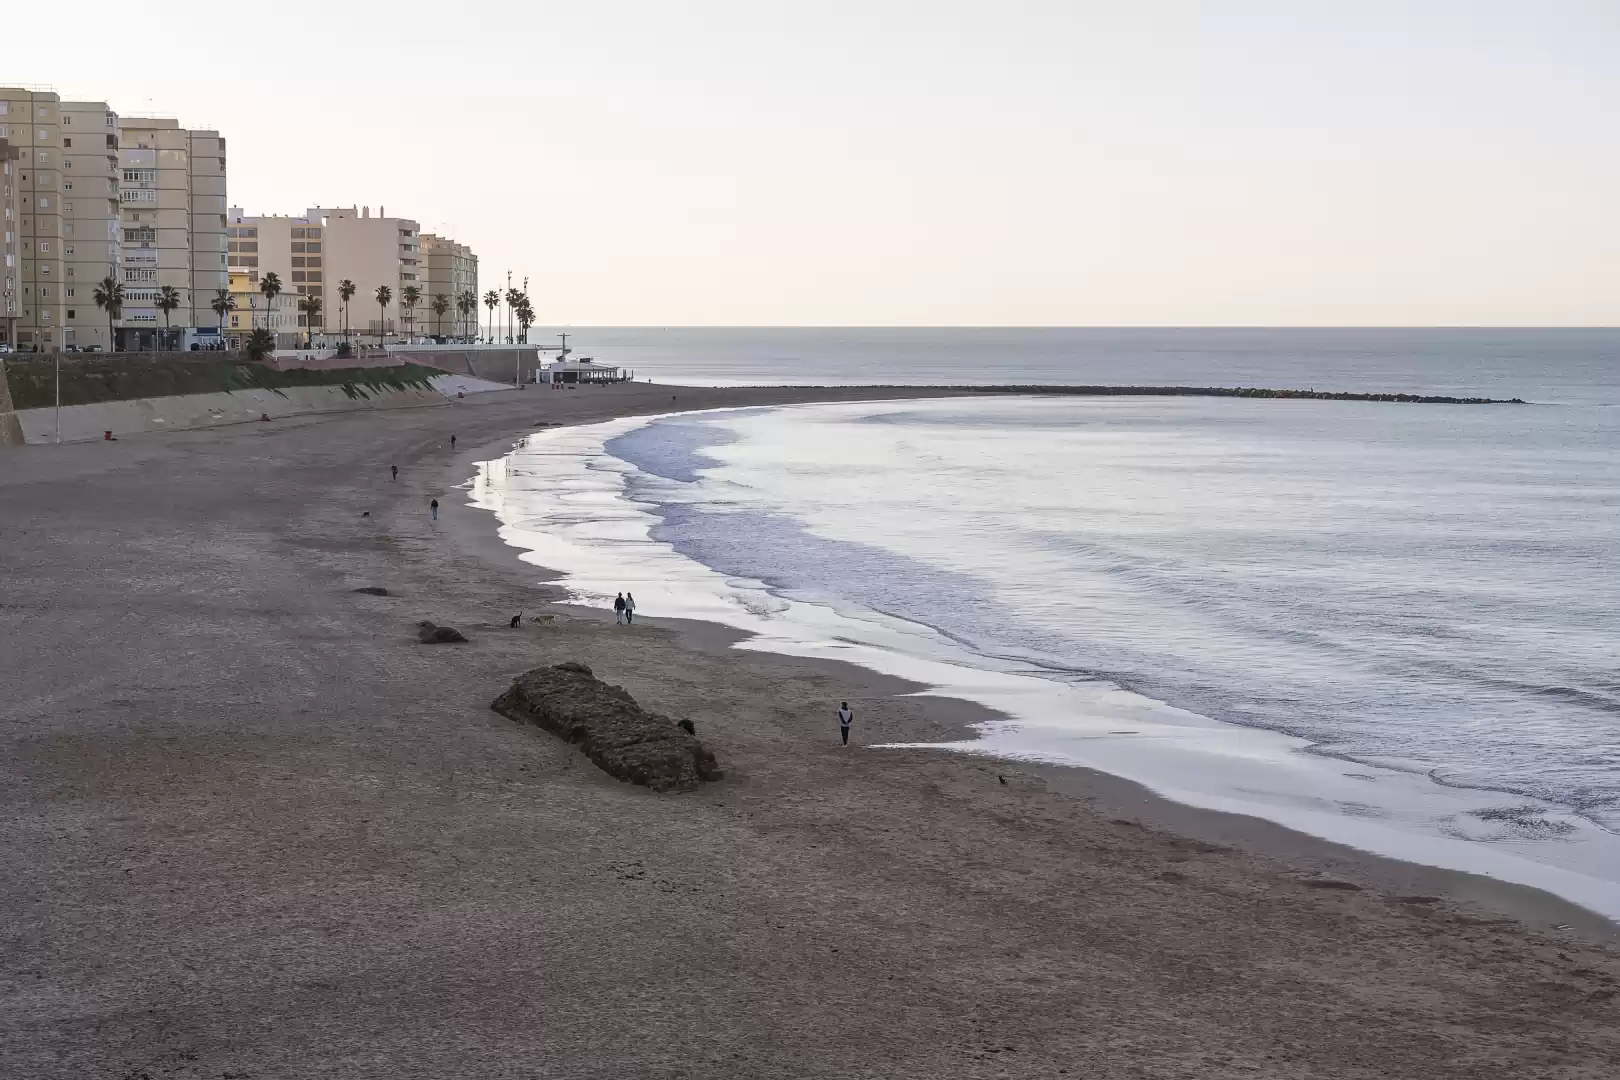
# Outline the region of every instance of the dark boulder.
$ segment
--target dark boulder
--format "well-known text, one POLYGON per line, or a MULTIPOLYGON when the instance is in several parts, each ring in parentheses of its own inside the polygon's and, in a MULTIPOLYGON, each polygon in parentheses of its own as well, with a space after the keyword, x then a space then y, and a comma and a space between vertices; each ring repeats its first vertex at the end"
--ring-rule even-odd
POLYGON ((515 679, 512 685, 491 704, 494 710, 516 721, 535 724, 579 747, 597 766, 616 778, 660 791, 688 790, 723 776, 712 753, 701 741, 666 717, 642 709, 625 689, 598 680, 587 665, 574 662, 529 670, 515 679))
POLYGON ((468 640, 461 632, 451 627, 437 625, 429 621, 424 620, 417 624, 417 632, 418 642, 426 644, 453 643, 464 643, 468 640))

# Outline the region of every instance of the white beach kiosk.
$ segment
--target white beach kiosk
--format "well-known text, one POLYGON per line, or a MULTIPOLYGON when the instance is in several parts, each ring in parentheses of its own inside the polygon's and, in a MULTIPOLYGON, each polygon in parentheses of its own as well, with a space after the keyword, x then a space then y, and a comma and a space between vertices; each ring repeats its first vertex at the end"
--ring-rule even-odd
POLYGON ((535 382, 557 386, 615 383, 633 381, 634 373, 628 372, 616 365, 602 364, 589 357, 570 359, 570 355, 573 351, 567 344, 568 333, 558 335, 562 341, 561 347, 540 346, 537 351, 543 356, 546 352, 557 352, 557 360, 539 363, 535 370, 535 382))

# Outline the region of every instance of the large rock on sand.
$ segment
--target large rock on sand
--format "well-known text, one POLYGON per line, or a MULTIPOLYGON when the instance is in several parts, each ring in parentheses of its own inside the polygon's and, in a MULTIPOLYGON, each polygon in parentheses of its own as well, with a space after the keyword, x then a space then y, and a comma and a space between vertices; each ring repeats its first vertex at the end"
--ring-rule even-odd
POLYGON ((517 677, 509 688, 492 703, 492 709, 512 719, 535 724, 576 745, 600 768, 617 778, 661 791, 687 790, 723 776, 712 753, 695 737, 664 716, 643 710, 625 689, 599 681, 586 665, 567 662, 553 667, 535 668, 517 677))

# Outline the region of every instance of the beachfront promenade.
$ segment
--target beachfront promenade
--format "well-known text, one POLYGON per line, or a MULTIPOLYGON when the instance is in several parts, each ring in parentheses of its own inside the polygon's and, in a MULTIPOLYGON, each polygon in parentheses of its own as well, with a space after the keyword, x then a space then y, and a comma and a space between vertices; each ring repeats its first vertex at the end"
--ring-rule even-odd
POLYGON ((1169 807, 1108 779, 936 753, 839 748, 832 710, 845 697, 859 706, 858 742, 953 739, 980 712, 854 668, 729 649, 726 630, 661 625, 645 594, 634 630, 613 626, 612 613, 565 609, 553 625, 508 629, 508 617, 545 601, 541 570, 519 563, 456 491, 473 467, 537 425, 697 407, 858 398, 861 392, 642 386, 492 393, 438 407, 295 419, 85 444, 0 449, 0 732, 4 733, 0 902, 7 914, 0 1076, 49 1080, 141 1077, 818 1077, 1353 1078, 1608 1078, 1620 1056, 1620 961, 1599 923, 1539 894, 1357 856, 1268 827, 1169 807), (728 776, 693 793, 666 797, 615 782, 554 737, 488 709, 518 670, 577 658, 657 712, 693 719, 728 776), (422 647, 412 630, 421 618, 461 628, 469 645, 422 647))

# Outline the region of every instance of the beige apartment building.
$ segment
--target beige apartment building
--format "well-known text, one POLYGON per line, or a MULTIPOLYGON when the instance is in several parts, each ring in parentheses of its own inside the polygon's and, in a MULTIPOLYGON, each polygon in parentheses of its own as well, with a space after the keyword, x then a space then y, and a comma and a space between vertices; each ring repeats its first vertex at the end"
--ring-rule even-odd
POLYGON ((423 306, 426 316, 418 322, 425 330, 439 336, 456 337, 476 336, 479 307, 469 316, 462 316, 455 306, 459 295, 470 292, 476 303, 480 304, 478 289, 478 260, 472 249, 451 239, 430 233, 420 235, 423 306), (432 315, 431 305, 433 298, 443 295, 451 306, 441 321, 432 315))
POLYGON ((61 198, 61 102, 58 94, 22 88, 0 88, 0 136, 8 146, 1 185, 10 192, 0 198, 3 204, 0 243, 5 252, 3 297, 7 314, 2 323, 6 344, 26 349, 52 349, 61 347, 65 321, 62 205, 61 198))
POLYGON ((11 345, 15 343, 22 310, 19 281, 20 271, 20 241, 17 236, 20 219, 20 183, 22 151, 10 143, 8 138, 0 137, 0 285, 4 285, 0 297, 0 344, 11 345))
POLYGON ((157 347, 165 321, 155 302, 163 285, 173 286, 180 294, 181 305, 170 317, 170 325, 181 331, 180 340, 213 340, 217 321, 210 305, 217 290, 228 289, 226 164, 225 141, 217 131, 183 129, 171 118, 125 118, 121 124, 121 202, 124 302, 120 348, 145 349, 157 347))
POLYGON ((308 327, 307 317, 299 313, 298 300, 305 295, 322 296, 323 308, 315 318, 315 337, 317 341, 340 326, 324 297, 324 227, 319 216, 248 215, 235 206, 227 211, 227 261, 234 291, 240 291, 239 278, 256 293, 263 274, 276 273, 284 289, 270 313, 262 310, 266 305, 261 294, 254 302, 264 316, 272 318, 271 328, 277 331, 278 345, 291 346, 302 340, 308 327))
MULTIPOLYGON (((374 217, 368 208, 310 208, 304 218, 322 223, 323 263, 323 312, 329 333, 342 327, 342 303, 337 291, 340 281, 351 280, 358 290, 350 304, 349 319, 352 334, 361 340, 374 339, 380 330, 387 337, 398 337, 404 328, 400 305, 401 291, 412 284, 423 290, 418 222, 408 219, 387 217, 381 207, 374 217), (391 301, 381 309, 375 299, 376 288, 385 285, 391 290, 391 301)), ((420 305, 415 313, 419 323, 422 310, 420 305)))
POLYGON ((225 255, 225 144, 216 131, 186 131, 174 119, 122 119, 103 102, 64 102, 50 91, 0 87, 0 138, 6 144, 0 213, 10 210, 0 248, 7 257, 0 340, 24 348, 157 348, 163 319, 156 305, 159 288, 170 284, 181 294, 181 307, 170 315, 180 341, 212 338, 216 321, 209 305, 215 291, 227 287, 225 255), (123 308, 110 333, 106 311, 95 305, 96 284, 110 275, 125 286, 123 308))
POLYGON ((97 284, 107 277, 118 277, 122 263, 118 116, 103 102, 62 102, 60 111, 61 175, 63 218, 63 347, 111 349, 106 313, 97 307, 92 296, 97 284))

